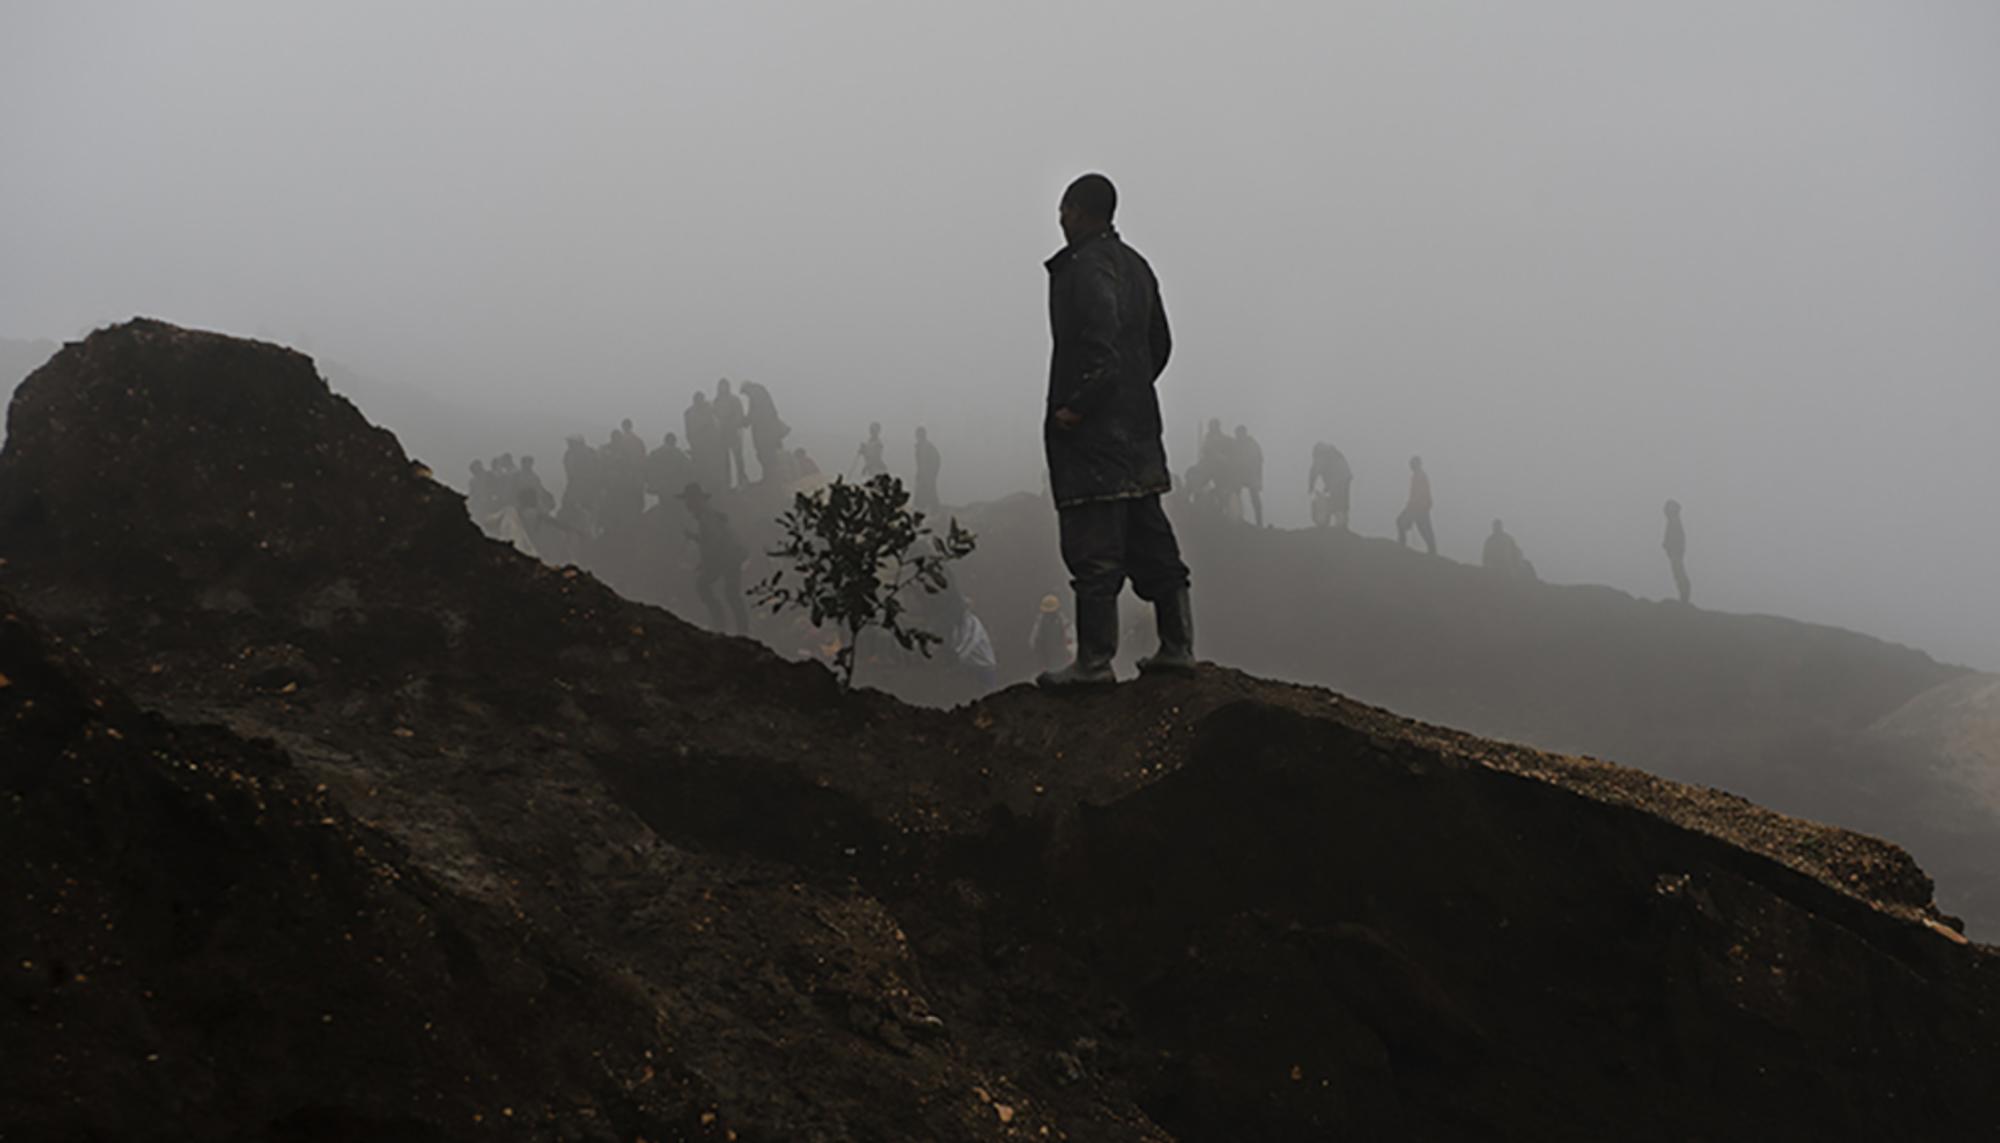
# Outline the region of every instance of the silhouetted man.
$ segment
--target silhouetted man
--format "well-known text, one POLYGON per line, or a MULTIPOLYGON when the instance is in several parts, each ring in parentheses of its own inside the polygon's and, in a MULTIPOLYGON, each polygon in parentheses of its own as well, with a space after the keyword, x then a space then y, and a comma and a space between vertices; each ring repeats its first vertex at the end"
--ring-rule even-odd
POLYGON ((1075 640, 1074 631, 1067 616, 1063 614, 1058 596, 1051 594, 1045 596, 1041 602, 1029 636, 1028 647, 1040 671, 1053 671, 1067 664, 1075 655, 1075 640))
POLYGON ((749 428, 753 450, 760 463, 760 481, 782 479, 787 465, 784 459, 783 443, 791 428, 780 419, 769 390, 760 383, 744 380, 738 388, 746 407, 745 417, 749 428))
POLYGON ((1411 476, 1408 499, 1405 507, 1397 519, 1399 543, 1407 546, 1409 531, 1414 527, 1422 538, 1430 555, 1437 555, 1437 550, 1431 520, 1433 502, 1430 483, 1422 467, 1421 458, 1413 456, 1410 461, 1411 476))
POLYGON ((1159 498, 1170 489, 1155 382, 1171 356, 1170 332, 1155 276, 1144 258, 1124 243, 1113 227, 1117 191, 1101 174, 1086 174, 1069 185, 1059 205, 1059 220, 1067 245, 1047 262, 1053 347, 1046 407, 1045 446, 1051 487, 1058 511, 1061 552, 1076 594, 1077 656, 1070 666, 1038 676, 1040 686, 1061 687, 1111 683, 1119 633, 1117 599, 1126 579, 1154 607, 1161 648, 1139 664, 1141 671, 1192 672, 1194 665, 1189 573, 1159 498))
POLYGON ((492 480, 487 471, 483 461, 476 459, 470 463, 470 470, 467 499, 471 514, 478 520, 482 520, 492 512, 493 493, 492 480))
POLYGON ((1501 519, 1493 520, 1492 530, 1482 549, 1482 567, 1509 579, 1534 579, 1533 567, 1526 559, 1515 538, 1505 531, 1501 519))
POLYGON ((679 496, 696 522, 698 530, 685 533, 698 546, 699 558, 695 584, 697 594, 708 611, 713 629, 736 634, 748 634, 749 622, 741 580, 741 570, 746 553, 726 515, 715 508, 699 483, 689 483, 679 496), (722 604, 716 599, 714 588, 719 583, 727 603, 727 622, 722 604))
POLYGON ((695 478, 692 461, 681 448, 675 434, 667 433, 661 445, 648 456, 647 489, 662 500, 675 496, 675 489, 682 489, 695 478))
POLYGON ((1309 471, 1308 492, 1313 498, 1313 518, 1316 525, 1323 527, 1334 522, 1343 532, 1349 529, 1352 471, 1344 455, 1333 445, 1322 442, 1314 446, 1312 467, 1309 471))
POLYGON ((516 488, 531 495, 537 508, 544 512, 552 512, 556 505, 556 499, 546 488, 535 469, 533 456, 524 455, 520 460, 520 468, 516 476, 516 488))
POLYGON ((1679 600, 1683 605, 1691 602, 1691 583, 1685 566, 1686 538, 1681 516, 1681 506, 1677 500, 1670 499, 1665 502, 1664 509, 1666 520, 1665 533, 1662 546, 1669 560, 1679 600))
POLYGON ((888 470, 884 457, 884 443, 881 439, 881 426, 878 421, 869 425, 869 436, 857 449, 857 459, 862 479, 866 480, 878 475, 886 474, 888 470))
POLYGON ((1262 527, 1264 523, 1261 504, 1261 493, 1264 459, 1261 447, 1248 433, 1246 425, 1237 425, 1231 452, 1236 474, 1234 482, 1248 494, 1254 513, 1255 526, 1262 527))
POLYGON ((684 435, 698 481, 719 488, 727 488, 729 463, 725 455, 720 423, 715 410, 704 391, 697 390, 684 416, 684 435))
POLYGON ((937 483, 941 468, 941 454, 935 445, 929 440, 926 429, 920 426, 916 429, 915 450, 915 478, 914 505, 919 511, 936 512, 940 506, 937 483))
POLYGON ((749 481, 743 448, 743 433, 748 423, 743 403, 731 390, 730 384, 726 378, 718 381, 713 406, 720 434, 724 457, 723 466, 724 482, 720 488, 748 485, 749 481))

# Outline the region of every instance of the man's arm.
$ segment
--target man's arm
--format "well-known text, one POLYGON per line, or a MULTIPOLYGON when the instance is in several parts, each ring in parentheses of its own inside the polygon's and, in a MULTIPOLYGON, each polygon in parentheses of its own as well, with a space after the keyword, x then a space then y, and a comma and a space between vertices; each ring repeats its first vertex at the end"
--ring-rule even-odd
POLYGON ((1163 304, 1156 286, 1153 292, 1152 318, 1149 331, 1149 339, 1152 353, 1154 379, 1165 370, 1171 355, 1172 345, 1171 332, 1163 304))
POLYGON ((1063 405, 1074 417, 1066 421, 1057 410, 1059 423, 1071 424, 1091 414, 1110 394, 1120 370, 1118 284, 1115 267, 1106 259, 1085 257, 1078 260, 1074 300, 1079 311, 1078 338, 1083 368, 1078 386, 1063 405))

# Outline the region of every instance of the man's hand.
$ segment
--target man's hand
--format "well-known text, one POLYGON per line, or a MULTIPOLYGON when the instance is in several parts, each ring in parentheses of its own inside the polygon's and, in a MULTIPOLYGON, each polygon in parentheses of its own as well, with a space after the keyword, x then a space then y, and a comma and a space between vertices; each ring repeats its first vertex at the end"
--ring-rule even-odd
POLYGON ((1053 417, 1058 427, 1065 429, 1072 429, 1082 422, 1084 418, 1065 405, 1057 409, 1053 412, 1053 417))

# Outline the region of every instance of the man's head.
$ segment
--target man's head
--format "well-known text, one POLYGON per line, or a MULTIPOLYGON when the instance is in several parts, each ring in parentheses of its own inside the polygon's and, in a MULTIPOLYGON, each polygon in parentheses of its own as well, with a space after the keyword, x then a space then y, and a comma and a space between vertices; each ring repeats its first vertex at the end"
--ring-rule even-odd
POLYGON ((470 465, 471 472, 475 475, 483 476, 486 470, 483 462, 479 460, 473 460, 470 465))
POLYGON ((1247 427, 1240 424, 1235 429, 1235 438, 1242 439, 1247 437, 1247 427))
POLYGON ((520 461, 521 469, 528 471, 532 471, 534 466, 534 458, 525 454, 520 461))
POLYGON ((724 378, 718 380, 716 388, 716 393, 718 397, 724 397, 729 395, 731 390, 729 379, 724 378))
POLYGON ((1503 533, 1503 524, 1501 519, 1495 518, 1492 523, 1492 532, 1496 535, 1503 533))
POLYGON ((663 444, 665 448, 673 449, 678 447, 678 439, 675 433, 669 432, 664 437, 663 444))
POLYGON ((1112 225, 1117 205, 1117 193, 1111 181, 1101 174, 1091 173, 1079 177, 1065 190, 1059 205, 1059 221, 1066 239, 1073 243, 1092 236, 1112 225))
POLYGON ((708 403, 708 398, 706 392, 697 389, 693 396, 693 404, 697 407, 705 407, 708 403))
POLYGON ((621 420, 620 428, 626 433, 629 434, 633 432, 633 421, 628 418, 621 420))
POLYGON ((1669 499, 1664 503, 1664 512, 1669 517, 1678 517, 1681 512, 1681 505, 1677 500, 1669 499))
POLYGON ((920 426, 915 429, 915 437, 917 441, 922 442, 927 440, 927 431, 925 427, 920 426))
POLYGON ((1422 467, 1422 461, 1420 456, 1414 456, 1410 459, 1409 466, 1412 471, 1421 471, 1422 467))
POLYGON ((879 437, 881 430, 881 426, 879 422, 872 422, 869 426, 869 435, 871 439, 879 437))
POLYGON ((1212 434, 1220 435, 1221 429, 1219 418, 1212 418, 1208 423, 1208 431, 1212 434))

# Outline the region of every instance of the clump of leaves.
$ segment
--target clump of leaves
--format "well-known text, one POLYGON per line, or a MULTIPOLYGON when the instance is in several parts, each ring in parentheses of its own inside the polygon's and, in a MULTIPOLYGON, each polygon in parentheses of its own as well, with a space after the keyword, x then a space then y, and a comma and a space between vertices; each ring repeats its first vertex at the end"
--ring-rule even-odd
POLYGON ((777 571, 750 589, 750 594, 774 613, 790 606, 806 610, 815 626, 831 622, 846 634, 833 662, 844 688, 852 686, 859 637, 866 628, 880 627, 903 648, 927 655, 943 637, 905 621, 905 592, 913 587, 933 595, 947 586, 946 565, 972 552, 976 538, 952 519, 945 535, 938 535, 925 522, 925 515, 908 507, 909 497, 898 478, 884 473, 857 485, 839 477, 816 493, 798 493, 792 508, 777 518, 784 539, 767 554, 783 562, 777 571))

